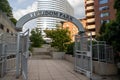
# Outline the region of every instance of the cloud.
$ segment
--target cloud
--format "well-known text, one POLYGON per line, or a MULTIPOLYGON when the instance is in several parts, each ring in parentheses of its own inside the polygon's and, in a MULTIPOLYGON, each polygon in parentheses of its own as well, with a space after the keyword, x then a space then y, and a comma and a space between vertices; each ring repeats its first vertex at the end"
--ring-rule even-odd
POLYGON ((84 0, 68 0, 68 2, 72 5, 74 9, 74 13, 76 18, 81 18, 85 17, 85 11, 84 4, 84 0))
MULTIPOLYGON (((33 12, 37 10, 37 3, 35 1, 32 5, 27 7, 28 8, 23 9, 19 9, 15 11, 13 11, 14 17, 18 20, 23 16, 31 12, 33 12)), ((36 27, 36 20, 34 19, 30 21, 25 24, 23 28, 23 31, 27 30, 29 27, 30 31, 31 29, 36 27)))
MULTIPOLYGON (((73 7, 74 9, 75 17, 78 18, 83 18, 85 15, 84 4, 84 0, 68 0, 73 7)), ((22 9, 18 9, 15 11, 13 11, 14 17, 18 20, 23 16, 26 14, 37 10, 37 2, 35 1, 34 3, 26 8, 22 9)), ((31 28, 32 26, 32 28, 36 26, 36 22, 35 19, 24 25, 25 27, 22 29, 25 30, 28 28, 31 28), (34 24, 34 25, 33 26, 33 24, 34 24)), ((17 1, 22 3, 21 4, 26 1, 27 0, 19 0, 17 1)), ((21 5, 21 6, 22 6, 23 5, 21 5)))
POLYGON ((21 3, 27 1, 25 0, 18 0, 18 3, 21 3))
POLYGON ((27 7, 28 8, 23 9, 19 9, 15 11, 13 11, 14 17, 18 20, 19 19, 26 14, 37 10, 37 2, 34 2, 32 5, 27 7))
MULTIPOLYGON (((74 13, 76 14, 74 14, 76 18, 83 18, 85 15, 84 2, 84 0, 68 0, 69 3, 73 6, 74 10, 74 13)), ((33 4, 24 9, 19 9, 13 12, 14 16, 17 20, 21 18, 19 17, 21 17, 26 14, 30 12, 36 11, 37 9, 37 3, 36 0, 33 4)), ((27 1, 25 0, 19 0, 17 1, 22 2, 27 1)))

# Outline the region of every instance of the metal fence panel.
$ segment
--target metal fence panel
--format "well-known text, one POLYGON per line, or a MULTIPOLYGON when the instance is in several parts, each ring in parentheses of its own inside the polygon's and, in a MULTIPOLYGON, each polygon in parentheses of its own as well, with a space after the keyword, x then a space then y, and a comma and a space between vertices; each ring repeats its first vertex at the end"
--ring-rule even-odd
POLYGON ((114 57, 113 52, 113 48, 105 43, 105 41, 96 41, 96 43, 91 47, 93 47, 92 50, 93 56, 93 60, 100 61, 101 62, 114 63, 114 57))
POLYGON ((28 78, 28 69, 27 71, 28 64, 27 66, 28 61, 29 51, 28 52, 29 46, 29 30, 28 30, 24 32, 20 38, 21 38, 21 48, 20 46, 21 50, 21 56, 22 60, 21 58, 22 63, 21 61, 22 69, 22 75, 24 79, 25 80, 29 79, 28 78))
POLYGON ((77 35, 75 38, 76 42, 75 40, 75 52, 74 50, 75 54, 75 70, 80 72, 84 74, 88 77, 90 78, 92 73, 92 56, 91 51, 92 53, 91 45, 92 47, 91 43, 91 39, 93 38, 86 36, 88 35, 83 34, 81 35, 77 35))
POLYGON ((27 69, 28 65, 27 64, 27 60, 28 60, 26 56, 24 55, 22 55, 22 64, 21 62, 22 66, 22 75, 24 79, 25 80, 29 79, 28 78, 28 74, 27 71, 28 73, 27 69))
POLYGON ((15 71, 15 60, 13 60, 13 54, 15 57, 16 53, 16 37, 17 35, 16 34, 12 35, 7 33, 2 33, 0 36, 0 73, 1 77, 5 76, 5 72, 6 74, 9 70, 10 71, 14 69, 15 71))
POLYGON ((27 80, 27 63, 29 52, 28 54, 29 50, 28 52, 29 44, 29 30, 27 30, 23 33, 12 34, 4 33, 0 34, 0 76, 4 76, 5 74, 6 73, 13 70, 16 70, 16 77, 19 77, 21 72, 22 72, 23 78, 26 80, 27 80))

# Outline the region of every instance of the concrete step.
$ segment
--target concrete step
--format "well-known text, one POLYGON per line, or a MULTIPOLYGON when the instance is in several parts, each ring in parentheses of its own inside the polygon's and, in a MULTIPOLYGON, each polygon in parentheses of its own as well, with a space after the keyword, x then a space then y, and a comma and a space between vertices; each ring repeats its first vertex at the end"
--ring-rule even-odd
POLYGON ((52 59, 52 56, 48 55, 34 55, 29 59, 36 59, 34 60, 45 59, 52 59))

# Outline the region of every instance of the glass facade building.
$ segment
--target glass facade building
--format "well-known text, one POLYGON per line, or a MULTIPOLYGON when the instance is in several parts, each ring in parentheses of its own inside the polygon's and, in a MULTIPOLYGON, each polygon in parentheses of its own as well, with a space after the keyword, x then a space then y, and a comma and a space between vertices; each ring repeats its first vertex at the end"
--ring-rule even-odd
MULTIPOLYGON (((38 2, 37 9, 40 10, 49 10, 58 11, 64 13, 66 13, 72 16, 74 15, 74 10, 67 0, 38 0, 38 2)), ((57 24, 61 23, 60 22, 60 21, 64 21, 64 20, 56 18, 50 17, 41 17, 37 19, 37 28, 40 28, 41 30, 42 31, 46 29, 55 29, 57 24)))

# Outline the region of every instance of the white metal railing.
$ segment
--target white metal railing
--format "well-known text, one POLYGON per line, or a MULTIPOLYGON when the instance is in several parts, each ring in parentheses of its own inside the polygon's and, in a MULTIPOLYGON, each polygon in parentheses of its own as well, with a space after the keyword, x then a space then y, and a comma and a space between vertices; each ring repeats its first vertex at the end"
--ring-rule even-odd
POLYGON ((94 3, 94 0, 90 0, 85 2, 87 3, 85 4, 89 4, 94 3))
POLYGON ((114 59, 113 48, 112 46, 107 45, 105 41, 97 41, 93 44, 92 48, 93 46, 92 50, 93 49, 92 51, 93 55, 93 60, 100 61, 101 62, 114 63, 114 59))
POLYGON ((75 70, 84 74, 88 77, 91 78, 92 74, 92 37, 91 36, 87 36, 86 33, 84 33, 82 34, 77 36, 76 34, 75 41, 75 49, 74 47, 75 51, 74 49, 75 59, 75 70))
POLYGON ((13 37, 11 34, 5 33, 1 33, 0 38, 0 68, 1 70, 0 71, 1 75, 0 73, 1 77, 5 76, 5 72, 6 73, 14 69, 15 71, 15 63, 16 49, 17 43, 17 39, 16 35, 17 37, 16 33, 13 37))

